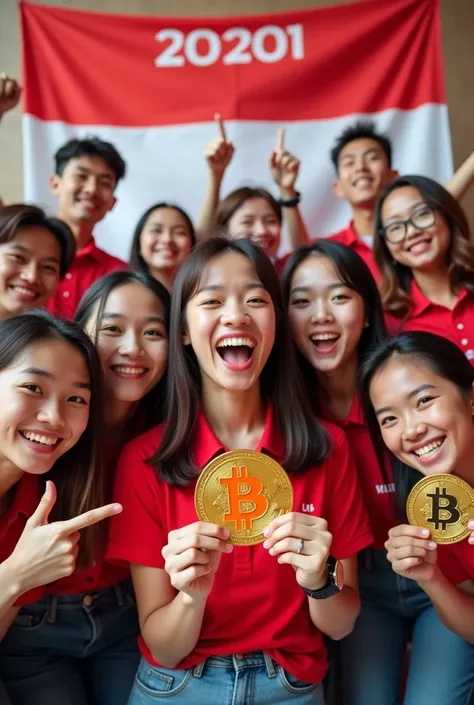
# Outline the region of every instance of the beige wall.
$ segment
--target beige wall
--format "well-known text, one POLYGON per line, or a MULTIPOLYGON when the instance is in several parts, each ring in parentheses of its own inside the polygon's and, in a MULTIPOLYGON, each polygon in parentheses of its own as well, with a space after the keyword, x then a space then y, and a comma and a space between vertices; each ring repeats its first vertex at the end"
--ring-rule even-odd
MULTIPOLYGON (((474 149, 474 82, 471 77, 474 67, 474 0, 441 0, 442 12, 442 26, 446 84, 455 167, 474 149)), ((233 15, 253 13, 267 13, 299 8, 343 4, 349 0, 172 0, 64 0, 35 0, 36 3, 60 5, 68 7, 124 13, 180 16, 233 15)), ((20 110, 5 115, 0 132, 0 192, 6 202, 22 198, 21 136, 20 110)), ((0 70, 17 77, 20 75, 18 0, 0 0, 0 70)), ((463 203, 474 227, 474 187, 463 203)), ((384 4, 391 0, 377 0, 384 4)))

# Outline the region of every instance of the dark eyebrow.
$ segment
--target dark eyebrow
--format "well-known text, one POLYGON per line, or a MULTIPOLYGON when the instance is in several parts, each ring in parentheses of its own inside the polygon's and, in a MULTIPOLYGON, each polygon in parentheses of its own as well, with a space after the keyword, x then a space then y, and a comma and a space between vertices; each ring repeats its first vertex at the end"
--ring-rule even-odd
MULTIPOLYGON (((311 287, 302 285, 302 286, 295 287, 291 290, 290 294, 294 294, 295 292, 306 293, 310 292, 311 287)), ((348 288, 352 288, 347 285, 343 281, 337 283, 331 284, 326 287, 327 290, 332 290, 343 287, 348 288)))
MULTIPOLYGON (((417 396, 420 392, 431 389, 435 389, 435 385, 429 384, 423 384, 411 391, 406 397, 407 399, 411 399, 417 396)), ((388 407, 383 407, 379 409, 374 409, 376 417, 377 416, 390 410, 393 407, 387 406, 388 407)))
MULTIPOLYGON (((125 318, 122 314, 117 313, 113 313, 103 312, 101 320, 107 318, 115 320, 125 318)), ((156 322, 165 325, 165 322, 163 318, 159 316, 149 316, 144 319, 146 323, 147 322, 156 322)))
MULTIPOLYGON (((52 373, 42 369, 34 367, 28 367, 21 371, 21 374, 31 374, 42 377, 48 379, 55 380, 57 379, 52 373)), ((91 386, 89 383, 81 382, 74 382, 73 386, 91 391, 91 386)))
MULTIPOLYGON (((375 146, 364 151, 362 154, 365 155, 372 153, 380 154, 383 151, 381 147, 375 146)), ((355 156, 353 152, 348 152, 341 156, 341 160, 342 162, 345 158, 349 157, 353 158, 355 156)))
MULTIPOLYGON (((87 174, 92 173, 90 169, 81 165, 76 165, 76 171, 80 173, 87 174)), ((98 179, 99 178, 105 178, 111 181, 115 180, 114 179, 112 175, 107 172, 101 172, 97 174, 98 179)))
MULTIPOLYGON (((32 250, 14 242, 12 242, 11 244, 10 242, 10 247, 19 251, 27 253, 33 253, 33 250, 32 250)), ((47 257, 49 258, 44 258, 49 261, 53 261, 59 264, 60 260, 58 258, 54 257, 47 257)))
MULTIPOLYGON (((205 285, 198 289, 195 295, 197 295, 203 292, 210 291, 220 291, 225 287, 222 285, 205 285)), ((252 282, 244 286, 246 290, 257 289, 255 288, 261 289, 265 289, 264 285, 260 282, 252 282)))

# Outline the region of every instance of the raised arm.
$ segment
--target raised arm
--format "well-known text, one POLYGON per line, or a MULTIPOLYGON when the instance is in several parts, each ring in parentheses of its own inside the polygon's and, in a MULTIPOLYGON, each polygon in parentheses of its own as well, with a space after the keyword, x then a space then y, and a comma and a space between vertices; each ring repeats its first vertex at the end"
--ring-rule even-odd
POLYGON ((284 215, 287 222, 290 246, 292 251, 303 245, 311 244, 297 201, 300 199, 294 186, 299 172, 300 162, 297 158, 285 149, 285 131, 283 127, 278 130, 277 142, 270 155, 269 165, 273 181, 278 185, 281 200, 289 203, 284 207, 284 215))
POLYGON ((445 187, 457 200, 461 200, 463 198, 474 183, 474 151, 470 155, 446 184, 445 187))
POLYGON ((220 114, 216 114, 215 118, 218 134, 207 146, 205 150, 205 156, 208 166, 208 176, 206 184, 204 196, 196 227, 196 233, 198 241, 203 241, 215 234, 215 214, 220 198, 220 190, 225 171, 232 158, 234 151, 234 146, 227 138, 225 126, 220 114))

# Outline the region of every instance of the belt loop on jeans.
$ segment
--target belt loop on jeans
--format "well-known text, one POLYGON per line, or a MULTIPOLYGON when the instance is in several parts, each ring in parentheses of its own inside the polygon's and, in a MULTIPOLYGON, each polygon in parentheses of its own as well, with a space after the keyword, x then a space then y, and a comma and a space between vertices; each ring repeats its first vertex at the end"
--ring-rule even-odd
POLYGON ((371 572, 373 569, 373 564, 374 554, 372 548, 368 547, 362 551, 361 556, 364 568, 367 572, 371 572))
POLYGON ((54 594, 50 594, 48 597, 48 612, 46 620, 49 624, 54 624, 56 621, 58 602, 58 596, 54 594))
POLYGON ((117 602, 118 606, 120 607, 124 605, 125 603, 125 597, 124 592, 120 583, 113 585, 113 588, 117 602))
POLYGON ((273 678, 277 675, 274 662, 273 661, 267 654, 263 654, 266 668, 267 674, 269 678, 273 678))
POLYGON ((192 675, 195 677, 199 678, 202 676, 207 660, 206 658, 205 660, 196 665, 192 670, 192 675))

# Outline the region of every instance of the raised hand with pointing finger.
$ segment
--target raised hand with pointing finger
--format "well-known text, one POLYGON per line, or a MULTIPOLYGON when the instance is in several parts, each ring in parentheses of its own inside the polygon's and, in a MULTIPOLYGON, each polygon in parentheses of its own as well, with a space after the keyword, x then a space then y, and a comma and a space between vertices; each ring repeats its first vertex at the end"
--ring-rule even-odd
POLYGON ((209 168, 215 177, 222 178, 224 173, 234 154, 234 145, 228 140, 224 123, 220 114, 216 114, 214 118, 217 125, 218 135, 209 142, 205 150, 205 155, 209 168))
POLYGON ((57 495, 54 483, 47 481, 45 492, 35 512, 29 519, 12 555, 7 560, 17 585, 17 591, 19 595, 29 590, 49 583, 71 574, 75 568, 81 530, 121 512, 123 507, 119 504, 111 504, 91 510, 81 515, 68 520, 49 523, 48 519, 56 501, 57 495))
POLYGON ((300 161, 293 155, 285 149, 285 129, 281 127, 278 131, 277 140, 275 147, 272 151, 270 157, 270 169, 273 180, 284 193, 285 197, 292 197, 297 193, 294 189, 300 166, 300 161))

